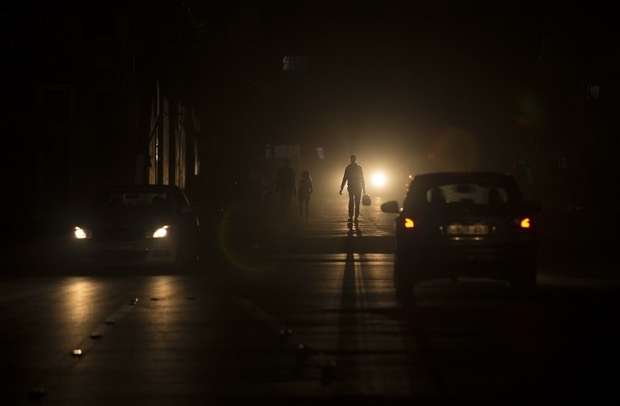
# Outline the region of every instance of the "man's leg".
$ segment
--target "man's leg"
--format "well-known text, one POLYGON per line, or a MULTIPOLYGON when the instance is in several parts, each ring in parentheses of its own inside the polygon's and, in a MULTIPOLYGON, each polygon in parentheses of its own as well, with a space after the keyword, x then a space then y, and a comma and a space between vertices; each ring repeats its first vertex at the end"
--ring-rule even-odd
POLYGON ((281 195, 282 208, 284 220, 285 223, 288 223, 289 212, 290 210, 290 206, 292 198, 292 191, 283 191, 281 195))
POLYGON ((355 217, 356 221, 359 216, 360 208, 361 194, 359 193, 358 192, 355 196, 355 217))
POLYGON ((349 219, 352 219, 354 211, 354 197, 355 195, 353 193, 349 192, 349 200, 348 211, 349 219))

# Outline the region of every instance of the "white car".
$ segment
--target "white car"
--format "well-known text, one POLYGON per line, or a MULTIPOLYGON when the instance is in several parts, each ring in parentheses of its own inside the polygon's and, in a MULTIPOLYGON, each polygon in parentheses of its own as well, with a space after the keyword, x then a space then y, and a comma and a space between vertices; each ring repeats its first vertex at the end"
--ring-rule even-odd
POLYGON ((185 268, 196 264, 198 259, 199 229, 199 221, 196 212, 180 188, 168 185, 126 185, 120 186, 108 187, 96 193, 89 205, 81 212, 73 229, 75 247, 78 261, 99 264, 109 263, 113 264, 124 263, 163 265, 185 268))

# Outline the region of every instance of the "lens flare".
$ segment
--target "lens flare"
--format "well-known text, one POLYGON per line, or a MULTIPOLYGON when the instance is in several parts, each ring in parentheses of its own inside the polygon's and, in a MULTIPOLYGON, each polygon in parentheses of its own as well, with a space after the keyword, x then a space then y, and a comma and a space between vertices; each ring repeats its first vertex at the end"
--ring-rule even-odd
POLYGON ((453 171, 476 170, 479 164, 480 152, 480 145, 475 136, 465 129, 455 127, 451 127, 443 130, 436 138, 433 151, 430 155, 434 165, 434 170, 443 171, 453 171))
POLYGON ((271 224, 271 221, 277 221, 269 216, 258 216, 252 201, 243 201, 235 204, 225 210, 219 228, 219 242, 221 250, 229 262, 239 269, 249 272, 261 272, 273 269, 275 265, 272 259, 256 261, 261 252, 270 250, 270 238, 265 238, 264 233, 277 227, 277 224, 271 224))

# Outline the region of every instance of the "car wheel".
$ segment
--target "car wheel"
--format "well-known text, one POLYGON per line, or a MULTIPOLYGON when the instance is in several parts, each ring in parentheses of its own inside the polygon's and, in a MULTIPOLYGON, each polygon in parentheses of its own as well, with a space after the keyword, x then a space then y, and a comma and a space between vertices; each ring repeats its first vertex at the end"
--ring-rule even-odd
POLYGON ((535 264, 528 263, 518 266, 513 269, 509 283, 512 294, 517 298, 526 298, 530 297, 535 293, 537 286, 537 268, 535 264))
POLYGON ((396 291, 396 295, 399 300, 411 300, 413 297, 413 293, 414 287, 411 261, 407 260, 403 256, 395 255, 394 262, 394 286, 396 291))

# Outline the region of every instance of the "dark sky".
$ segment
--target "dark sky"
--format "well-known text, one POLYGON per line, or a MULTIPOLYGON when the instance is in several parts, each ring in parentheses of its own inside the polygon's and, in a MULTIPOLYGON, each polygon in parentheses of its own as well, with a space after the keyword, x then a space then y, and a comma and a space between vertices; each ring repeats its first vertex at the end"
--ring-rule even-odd
MULTIPOLYGON (((276 118, 290 117, 291 124, 284 124, 283 132, 299 123, 307 124, 312 137, 321 134, 330 139, 343 139, 344 148, 376 151, 382 147, 378 141, 411 141, 428 151, 445 128, 452 127, 472 133, 481 145, 492 145, 500 133, 507 132, 516 119, 519 89, 535 80, 540 40, 540 11, 524 1, 511 10, 497 7, 493 2, 477 3, 474 7, 468 2, 345 1, 341 2, 291 2, 271 3, 261 9, 261 27, 266 48, 275 52, 308 55, 310 59, 309 85, 306 89, 293 82, 284 97, 290 101, 288 107, 275 113, 276 118)), ((403 149, 400 145, 390 144, 388 149, 403 149)))
MULTIPOLYGON (((535 89, 540 88, 540 60, 551 56, 542 54, 543 41, 550 36, 558 48, 560 57, 571 54, 579 56, 592 48, 591 38, 599 42, 609 36, 613 26, 612 9, 600 2, 585 3, 520 1, 511 3, 488 1, 387 1, 287 2, 268 2, 260 10, 260 24, 264 41, 263 47, 276 55, 285 53, 308 55, 310 59, 307 89, 292 80, 289 88, 277 94, 286 106, 275 110, 274 116, 281 126, 275 131, 294 132, 300 123, 311 135, 321 134, 330 139, 344 139, 345 148, 377 151, 377 140, 408 141, 426 153, 445 140, 445 131, 463 134, 474 143, 480 156, 503 165, 514 156, 519 145, 519 124, 524 104, 536 97, 535 89)), ((562 75, 564 66, 560 63, 556 67, 562 75)))
MULTIPOLYGON (((607 38, 614 24, 611 6, 602 9, 603 2, 580 3, 523 1, 513 2, 441 0, 437 1, 353 0, 324 1, 160 0, 182 24, 192 25, 183 4, 188 6, 200 28, 204 49, 204 65, 196 70, 204 72, 205 121, 221 119, 220 127, 272 137, 274 141, 339 140, 344 154, 353 149, 378 150, 380 141, 392 141, 391 149, 404 149, 394 143, 408 141, 426 155, 451 127, 473 139, 485 156, 512 149, 523 96, 539 85, 542 38, 550 33, 576 49, 590 49, 586 37, 607 38), (282 55, 307 55, 310 71, 296 75, 281 74, 282 55)), ((149 0, 94 2, 73 1, 37 2, 32 6, 20 3, 4 3, 2 8, 41 12, 87 10, 90 17, 115 9, 131 6, 137 13, 151 11, 158 2, 149 0)))

